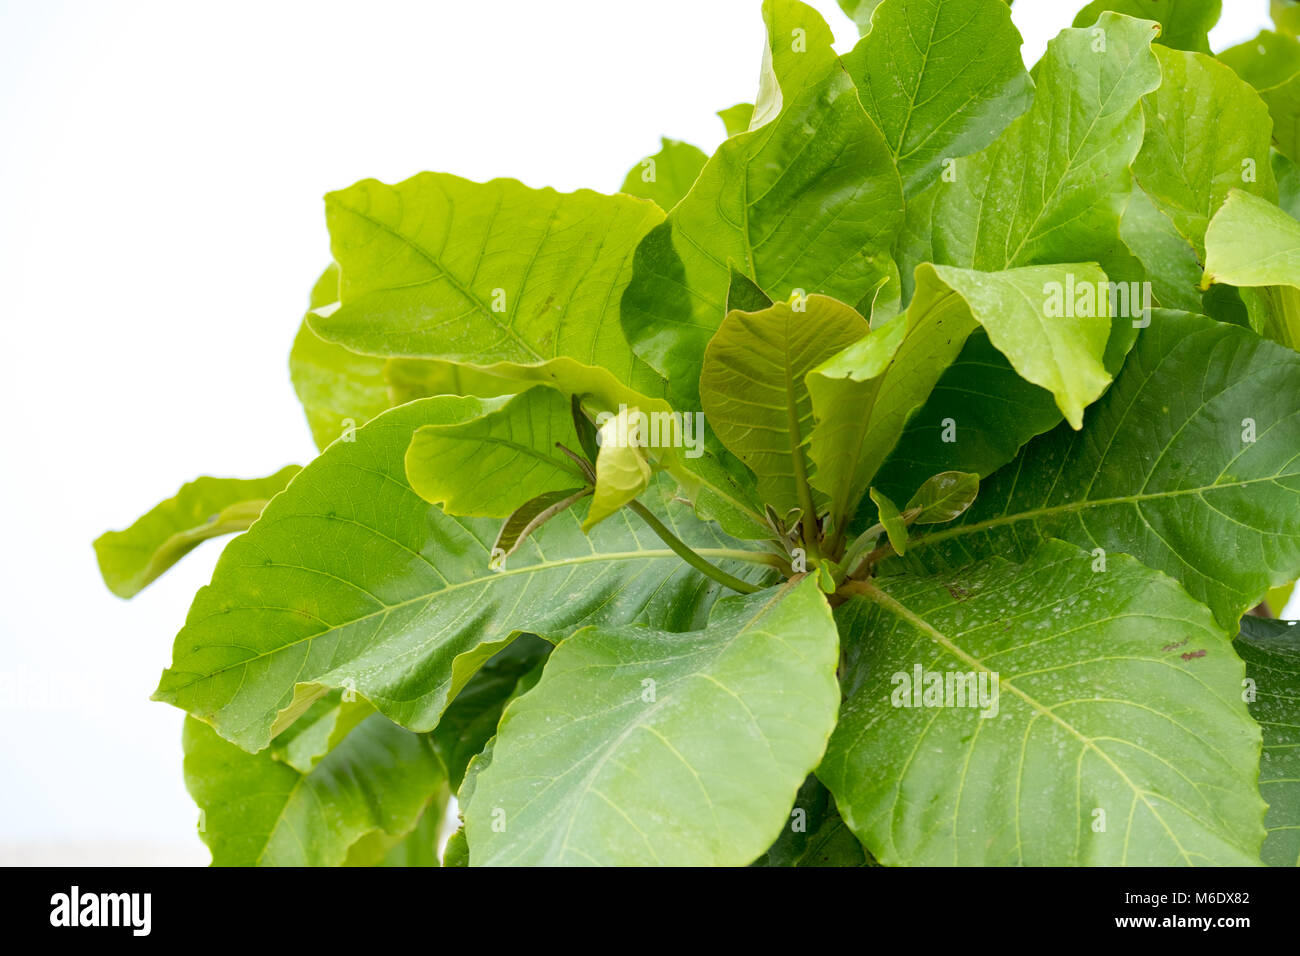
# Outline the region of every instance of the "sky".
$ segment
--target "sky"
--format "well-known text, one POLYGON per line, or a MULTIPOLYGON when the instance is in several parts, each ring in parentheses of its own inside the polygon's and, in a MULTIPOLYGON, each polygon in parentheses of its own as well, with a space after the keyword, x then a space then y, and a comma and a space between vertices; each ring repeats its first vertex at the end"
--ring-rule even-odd
MULTIPOLYGON (((511 175, 531 186, 616 191, 626 172, 668 135, 713 150, 724 134, 714 111, 754 97, 763 40, 758 0, 407 2, 0 2, 0 276, 4 295, 0 497, 7 511, 0 539, 0 862, 207 862, 181 776, 180 711, 149 700, 195 590, 208 580, 223 542, 209 542, 128 604, 108 594, 99 578, 90 542, 104 530, 123 527, 198 474, 255 478, 315 454, 287 375, 287 355, 312 283, 329 258, 321 196, 367 176, 393 183, 428 168, 481 180, 511 175)), ((1076 8, 1059 0, 1020 0, 1013 9, 1031 65, 1076 8)), ((1215 50, 1243 41, 1267 25, 1267 0, 1232 0, 1211 39, 1215 50)), ((841 51, 851 48, 855 30, 831 0, 820 0, 841 51)))

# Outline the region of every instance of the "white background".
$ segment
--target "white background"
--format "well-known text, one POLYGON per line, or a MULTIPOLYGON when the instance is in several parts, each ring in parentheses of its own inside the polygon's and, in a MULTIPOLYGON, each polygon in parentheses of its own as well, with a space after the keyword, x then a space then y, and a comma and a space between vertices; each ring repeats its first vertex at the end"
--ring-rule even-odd
MULTIPOLYGON (((657 148, 661 133, 713 150, 724 132, 713 111, 754 97, 763 40, 758 0, 517 0, 513 2, 0 2, 0 457, 0 862, 206 862, 180 768, 180 711, 148 701, 195 589, 206 582, 222 544, 209 542, 129 604, 112 597, 100 583, 90 543, 103 530, 123 527, 197 474, 258 477, 315 453, 287 376, 287 354, 311 285, 329 257, 321 194, 369 175, 392 183, 427 168, 479 179, 512 175, 531 185, 616 191, 627 169, 657 148)), ((1020 0, 1014 8, 1030 64, 1084 1, 1020 0)), ((1248 38, 1267 25, 1266 0, 1232 0, 1212 40, 1216 50, 1248 38)), ((852 45, 855 30, 831 0, 819 0, 843 51, 852 45)))

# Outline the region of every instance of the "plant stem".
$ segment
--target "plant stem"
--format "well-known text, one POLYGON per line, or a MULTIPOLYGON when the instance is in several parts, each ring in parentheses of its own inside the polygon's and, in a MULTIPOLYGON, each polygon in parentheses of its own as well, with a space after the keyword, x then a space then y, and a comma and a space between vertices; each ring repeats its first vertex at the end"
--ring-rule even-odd
POLYGON ((638 501, 634 500, 627 505, 643 519, 668 547, 689 564, 708 577, 729 588, 743 594, 756 593, 760 588, 731 575, 707 561, 678 538, 648 509, 638 501))

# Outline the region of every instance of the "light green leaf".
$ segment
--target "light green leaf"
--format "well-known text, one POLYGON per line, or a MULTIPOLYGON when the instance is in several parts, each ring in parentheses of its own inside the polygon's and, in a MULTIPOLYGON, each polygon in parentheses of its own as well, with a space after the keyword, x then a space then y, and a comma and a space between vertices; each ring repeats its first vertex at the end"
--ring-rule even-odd
POLYGON ((986 150, 955 162, 952 182, 942 181, 936 185, 933 244, 936 262, 990 271, 1037 263, 1095 261, 1111 276, 1124 276, 1131 258, 1119 241, 1119 221, 1131 187, 1130 167, 1143 139, 1142 97, 1161 85, 1160 67, 1150 45, 1156 33, 1154 24, 1104 12, 1097 29, 1065 29, 1053 40, 1034 72, 1036 88, 1032 105, 986 150))
POLYGON ((982 150, 1015 118, 1029 107, 1034 87, 1020 57, 1021 38, 1003 0, 887 0, 876 10, 873 28, 842 61, 857 86, 864 108, 882 130, 909 197, 934 182, 944 162, 982 150))
POLYGON ((840 699, 834 676, 839 645, 831 613, 813 577, 796 584, 718 602, 706 629, 683 635, 644 628, 585 628, 559 644, 536 687, 506 708, 488 765, 479 774, 465 812, 468 843, 474 865, 746 865, 779 835, 800 784, 820 759, 840 699))
POLYGON ((661 138, 661 151, 644 159, 627 174, 620 192, 652 201, 665 211, 670 210, 690 189, 708 159, 707 155, 697 147, 685 142, 661 138))
POLYGON ((274 739, 270 749, 271 756, 291 766, 303 774, 310 773, 319 761, 330 752, 360 723, 375 712, 373 706, 367 701, 358 699, 342 690, 335 690, 314 702, 303 715, 274 739))
POLYGON ((93 542, 100 571, 108 588, 119 597, 131 598, 205 540, 246 530, 258 518, 269 499, 280 492, 299 471, 301 466, 291 465, 268 477, 251 479, 201 477, 182 486, 175 496, 160 503, 123 531, 106 532, 93 542))
MULTIPOLYGON (((415 428, 447 418, 449 408, 472 399, 429 398, 391 410, 357 431, 355 442, 335 442, 272 502, 254 528, 226 548, 209 586, 199 591, 155 696, 211 723, 224 737, 251 751, 259 750, 328 690, 347 686, 393 720, 415 731, 431 730, 448 702, 484 661, 524 630, 554 640, 585 624, 652 620, 667 630, 699 627, 720 588, 688 568, 642 526, 619 516, 583 536, 572 510, 549 521, 497 572, 488 568, 498 521, 450 517, 420 498, 407 482, 403 459, 415 428)), ((698 524, 658 486, 646 499, 676 535, 730 572, 753 582, 768 577, 770 569, 737 560, 739 544, 698 524)))
POLYGON ((759 493, 765 503, 784 511, 798 506, 812 512, 812 501, 804 499, 809 481, 805 448, 812 430, 813 404, 804 378, 811 370, 870 331, 867 321, 851 308, 826 296, 814 295, 793 303, 779 302, 760 312, 729 312, 708 344, 699 383, 704 415, 724 445, 757 475, 759 493))
POLYGON ((1222 0, 1093 0, 1077 14, 1073 23, 1073 27, 1088 27, 1097 22, 1100 15, 1107 10, 1137 18, 1157 21, 1162 27, 1157 43, 1176 49, 1209 53, 1208 35, 1221 16, 1222 0))
POLYGON ((920 524, 944 523, 955 519, 967 510, 977 497, 979 485, 979 475, 955 471, 948 471, 936 475, 926 481, 907 504, 905 511, 918 511, 913 523, 920 524))
POLYGON ((1245 192, 1233 190, 1210 224, 1207 236, 1206 281, 1262 290, 1252 313, 1252 323, 1259 333, 1293 349, 1300 350, 1300 223, 1275 205, 1245 192))
POLYGON ((1121 221, 1120 235, 1124 244, 1142 264, 1146 281, 1151 283, 1152 304, 1197 313, 1204 309, 1200 283, 1204 268, 1196 250, 1178 230, 1172 221, 1136 183, 1121 221))
POLYGON ((839 5, 844 12, 858 27, 860 34, 865 35, 871 30, 872 16, 875 10, 880 4, 882 0, 838 0, 839 5))
POLYGON ((1267 620, 1248 616, 1243 618, 1234 647, 1245 661, 1252 694, 1247 697, 1252 715, 1262 726, 1263 742, 1259 778, 1260 793, 1269 805, 1265 825, 1268 832, 1261 854, 1262 862, 1272 866, 1300 866, 1300 700, 1296 697, 1300 683, 1300 626, 1293 622, 1267 620))
POLYGON ((1300 354, 1262 340, 1249 331, 1203 318, 1170 314, 1156 318, 1142 334, 1121 375, 1092 411, 1090 427, 1078 435, 1063 427, 1032 442, 1016 461, 982 483, 979 498, 955 525, 912 539, 909 556, 956 567, 986 555, 1025 555, 1045 536, 1065 539, 1108 560, 1123 552, 1178 579, 1193 597, 1209 606, 1226 631, 1271 588, 1300 576, 1300 354))
POLYGON ((585 483, 584 474, 556 446, 561 443, 572 450, 580 447, 567 397, 549 388, 535 387, 511 398, 479 401, 467 398, 441 407, 454 410, 447 421, 418 428, 406 456, 406 474, 412 488, 426 501, 442 505, 452 515, 506 517, 530 500, 549 492, 569 491, 585 483))
POLYGON ((1300 162, 1300 43, 1294 37, 1263 30, 1255 39, 1221 52, 1217 57, 1257 90, 1268 107, 1273 119, 1273 142, 1277 149, 1292 160, 1300 162))
POLYGON ((439 867, 438 850, 438 841, 447 800, 435 798, 421 817, 415 828, 393 845, 376 865, 387 867, 439 867))
MULTIPOLYGON (((385 375, 385 360, 372 356, 364 356, 322 339, 313 332, 304 317, 291 349, 289 364, 292 383, 304 410, 317 447, 322 449, 352 428, 358 427, 393 405, 385 375)), ((332 262, 314 285, 310 298, 309 309, 325 308, 338 301, 339 268, 332 262)))
POLYGON ((640 432, 645 419, 637 420, 638 410, 624 408, 607 420, 599 429, 600 448, 595 465, 596 480, 592 503, 582 527, 584 532, 614 514, 641 494, 649 485, 652 469, 641 448, 650 440, 640 432))
POLYGON ((753 103, 739 103, 725 109, 716 112, 722 120, 728 137, 735 136, 748 130, 754 111, 753 103))
POLYGON ((1208 224, 1232 189, 1244 190, 1274 201, 1278 193, 1272 172, 1270 142, 1271 124, 1267 109, 1257 93, 1225 66, 1209 56, 1157 47, 1156 52, 1164 78, 1158 90, 1142 99, 1146 129, 1142 146, 1132 170, 1143 191, 1203 260, 1205 255, 1204 240, 1208 224))
POLYGON ((597 392, 616 405, 629 388, 654 396, 663 384, 636 361, 623 337, 616 310, 631 273, 631 256, 640 238, 663 217, 655 204, 629 196, 606 196, 585 190, 569 194, 527 188, 513 179, 478 184, 447 174, 422 173, 392 187, 369 179, 326 197, 333 253, 341 269, 338 309, 316 311, 309 324, 320 337, 358 352, 389 357, 439 359, 484 367, 496 374, 555 383, 570 393, 597 392))
POLYGON ((726 140, 706 165, 691 191, 641 244, 636 253, 633 278, 622 301, 622 320, 629 340, 642 359, 670 381, 680 408, 697 408, 701 360, 708 342, 724 318, 732 264, 773 299, 793 298, 797 289, 855 303, 897 273, 889 252, 902 218, 901 184, 880 131, 864 111, 831 46, 831 32, 816 11, 792 0, 765 0, 764 13, 768 31, 767 88, 755 111, 755 128, 726 140))
POLYGON ((880 578, 836 611, 847 649, 844 707, 818 775, 834 794, 840 814, 878 860, 887 865, 1250 865, 1258 860, 1265 808, 1255 785, 1261 733, 1241 697, 1244 666, 1209 613, 1168 578, 1123 555, 1112 555, 1106 573, 1094 573, 1091 554, 1052 540, 1019 567, 997 557, 952 575, 880 578))
POLYGON ((355 843, 377 832, 397 838, 412 829, 445 781, 445 773, 427 738, 406 731, 374 714, 350 733, 308 773, 303 773, 265 753, 251 754, 230 743, 202 722, 188 717, 184 727, 185 779, 187 788, 203 812, 201 834, 217 866, 342 866, 355 843))
MULTIPOLYGON (((817 467, 819 488, 832 497, 832 514, 849 514, 899 439, 908 420, 926 400, 971 333, 981 325, 1021 378, 1050 390, 1058 406, 1077 429, 1082 423, 1083 409, 1100 395, 1110 379, 1103 362, 1111 326, 1108 307, 1095 293, 1108 286, 1105 275, 1093 264, 1025 267, 991 274, 927 264, 917 268, 917 291, 904 315, 882 326, 815 370, 807 379, 819 425, 812 432, 811 455, 817 467), (1091 307, 1083 302, 1082 291, 1092 289, 1091 307)), ((911 482, 901 493, 908 494, 940 467, 911 482)))
POLYGON ((1293 36, 1300 35, 1300 4, 1293 0, 1271 0, 1270 7, 1271 16, 1278 31, 1293 36))
POLYGON ((873 487, 870 491, 871 500, 876 504, 880 524, 884 527, 890 544, 898 555, 906 554, 908 534, 907 524, 896 505, 887 497, 873 487))

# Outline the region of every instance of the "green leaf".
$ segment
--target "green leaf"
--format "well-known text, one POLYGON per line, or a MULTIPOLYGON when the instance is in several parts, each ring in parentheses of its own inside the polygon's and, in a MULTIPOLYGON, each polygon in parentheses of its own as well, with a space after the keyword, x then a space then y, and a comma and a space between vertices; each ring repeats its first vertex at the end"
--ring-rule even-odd
POLYGON ((188 717, 184 727, 185 779, 187 788, 203 812, 201 834, 218 866, 298 866, 343 865, 355 843, 376 832, 398 838, 413 828, 446 779, 444 771, 427 738, 405 731, 378 715, 373 715, 351 732, 307 774, 264 754, 251 754, 230 743, 202 722, 188 717))
POLYGON ((880 4, 882 0, 838 0, 839 6, 850 19, 858 26, 860 34, 866 35, 872 28, 872 16, 875 10, 880 4))
MULTIPOLYGON (((899 440, 910 417, 921 407, 974 330, 982 325, 999 351, 1022 378, 1050 390, 1074 427, 1081 427, 1084 408, 1099 396, 1110 380, 1103 362, 1111 327, 1107 306, 1094 296, 1089 317, 1076 290, 1108 288, 1105 275, 1094 265, 1033 266, 993 273, 926 265, 917 268, 917 290, 905 314, 879 328, 815 370, 807 379, 819 425, 812 433, 811 451, 821 489, 832 498, 832 514, 849 514, 899 440), (1066 319, 1067 309, 1078 314, 1066 319)), ((909 494, 941 466, 907 484, 901 494, 909 494)))
POLYGON ((1093 0, 1077 14, 1073 23, 1073 27, 1088 27, 1097 22, 1100 15, 1107 10, 1141 19, 1154 20, 1160 23, 1162 29, 1156 42, 1168 47, 1209 54, 1208 34, 1221 17, 1222 0, 1093 0))
POLYGON ((534 685, 540 676, 541 668, 553 647, 550 643, 532 635, 523 635, 483 665, 449 706, 431 735, 434 747, 447 770, 452 789, 460 789, 469 761, 482 751, 495 733, 502 713, 508 702, 534 685))
POLYGON ((754 112, 754 104, 746 103, 739 103, 725 109, 716 112, 722 120, 728 137, 734 136, 747 131, 754 112))
POLYGON ((665 211, 669 210, 687 194, 708 159, 707 154, 691 144, 666 138, 661 138, 661 151, 644 159, 627 174, 620 192, 652 201, 665 211))
POLYGON ((553 383, 571 393, 594 392, 617 405, 630 388, 654 395, 663 385, 635 360, 622 334, 615 309, 630 277, 633 249, 663 214, 652 203, 629 196, 606 196, 585 190, 569 194, 527 188, 513 179, 477 184, 449 174, 422 173, 392 187, 370 179, 325 197, 333 251, 342 271, 338 309, 316 311, 309 324, 320 337, 362 353, 391 357, 439 359, 483 367, 495 374, 553 383))
POLYGON ((1085 548, 1128 554, 1178 579, 1194 598, 1208 605, 1227 630, 1272 587, 1300 577, 1300 415, 1295 398, 1300 392, 1300 355, 1260 339, 1249 331, 1198 317, 1168 314, 1144 330, 1123 372, 1093 411, 1090 427, 1078 435, 1063 427, 1030 443, 1018 460, 982 483, 978 501, 954 525, 911 540, 910 554, 953 567, 987 555, 1027 554, 1041 537, 1059 537, 1085 548))
POLYGON ((1278 31, 1293 36, 1300 35, 1300 4, 1293 0, 1271 0, 1270 7, 1271 16, 1278 31))
POLYGON ((93 542, 100 571, 108 588, 118 597, 131 598, 205 540, 246 530, 258 518, 269 499, 280 492, 299 471, 301 466, 291 465, 268 477, 251 479, 201 477, 182 486, 175 496, 160 503, 123 531, 108 531, 93 542))
POLYGON ((944 523, 955 519, 965 512, 977 497, 979 486, 979 475, 956 471, 948 471, 936 475, 926 481, 906 505, 905 511, 918 511, 913 523, 920 524, 944 523))
POLYGON ((1257 93, 1225 66, 1209 56, 1157 47, 1156 52, 1164 78, 1158 90, 1142 99, 1146 129, 1142 146, 1132 169, 1141 188, 1203 261, 1205 254, 1204 238, 1209 223, 1232 189, 1244 190, 1274 201, 1278 191, 1272 174, 1269 112, 1257 93))
POLYGON ((817 12, 792 0, 765 0, 764 12, 768 33, 764 92, 755 111, 755 128, 724 141, 687 195, 637 248, 633 278, 622 300, 622 321, 629 340, 642 359, 671 382, 679 408, 698 407, 698 378, 706 345, 725 316, 732 264, 773 299, 793 298, 797 289, 855 303, 897 273, 889 252, 902 218, 901 184, 880 131, 864 111, 831 46, 831 33, 817 12))
POLYGON ((1293 349, 1300 350, 1300 223, 1272 203, 1238 190, 1233 190, 1210 224, 1207 236, 1206 281, 1262 290, 1257 310, 1253 310, 1252 321, 1259 333, 1293 349))
POLYGON ((271 756, 291 766, 303 774, 310 773, 319 761, 330 752, 360 723, 375 712, 373 706, 365 700, 359 700, 342 690, 335 690, 314 702, 302 716, 274 739, 270 749, 271 756))
MULTIPOLYGON (((322 449, 339 437, 386 410, 392 403, 385 371, 385 359, 360 355, 336 344, 326 342, 314 333, 304 317, 291 349, 289 365, 292 383, 304 410, 317 447, 322 449)), ((314 286, 310 298, 309 309, 325 308, 338 301, 339 269, 331 262, 314 286)))
POLYGON ((558 449, 558 443, 575 450, 580 444, 574 428, 569 398, 549 388, 535 387, 509 399, 479 400, 465 398, 436 407, 448 410, 447 421, 418 428, 406 456, 406 474, 413 490, 428 502, 442 505, 449 513, 468 516, 507 517, 530 500, 550 492, 569 491, 586 482, 578 466, 558 449))
POLYGON ((648 487, 653 472, 642 449, 649 439, 640 431, 646 427, 643 416, 638 420, 638 410, 623 408, 603 423, 599 430, 600 448, 595 465, 596 480, 592 503, 582 527, 585 532, 612 515, 636 498, 648 487))
POLYGON ((562 642, 550 657, 538 686, 507 707, 488 765, 479 775, 465 812, 469 850, 476 865, 746 865, 779 835, 800 784, 820 759, 840 699, 834 676, 839 644, 830 612, 812 577, 797 584, 718 602, 705 630, 677 635, 644 627, 583 629, 562 642))
POLYGON ((463 826, 450 837, 444 850, 443 867, 469 867, 468 847, 463 826))
POLYGON ((1300 626, 1293 622, 1268 620, 1247 616, 1242 619, 1240 632, 1234 644, 1235 649, 1245 661, 1247 678, 1253 683, 1244 694, 1250 705, 1250 712, 1263 728, 1263 749, 1260 764, 1259 783, 1261 795, 1269 804, 1265 825, 1268 832, 1260 857, 1267 866, 1300 866, 1300 702, 1295 694, 1300 682, 1300 626))
POLYGON ((439 867, 438 850, 438 840, 447 800, 435 799, 421 817, 415 828, 388 850, 382 859, 376 865, 388 867, 439 867))
POLYGON ((833 793, 841 815, 877 859, 887 865, 1249 865, 1259 858, 1265 806, 1255 786, 1261 734, 1241 698, 1244 667, 1210 614, 1168 578, 1123 555, 1113 555, 1105 574, 1093 572, 1091 555, 1063 542, 1050 541, 1019 567, 996 557, 953 575, 883 578, 838 609, 836 617, 847 648, 844 707, 818 775, 833 793))
POLYGON ((907 525, 897 507, 891 500, 873 487, 870 491, 871 499, 877 507, 880 524, 884 527, 890 544, 898 555, 906 554, 908 536, 907 525))
POLYGON ((810 776, 800 789, 786 827, 772 846, 750 866, 769 867, 856 867, 869 865, 862 845, 843 822, 835 808, 833 797, 815 776, 810 776))
POLYGON ((1295 38, 1270 31, 1262 31, 1255 39, 1221 52, 1218 58, 1258 91, 1273 117, 1273 142, 1277 149, 1292 160, 1300 162, 1300 43, 1295 38))
MULTIPOLYGON (((416 731, 431 730, 446 705, 480 665, 522 630, 554 640, 585 624, 649 620, 668 630, 699 627, 720 589, 683 564, 641 525, 619 516, 584 536, 572 511, 559 515, 534 534, 509 563, 489 569, 497 521, 451 517, 421 499, 407 482, 403 459, 415 428, 447 418, 447 409, 469 400, 446 397, 421 400, 389 411, 357 431, 355 442, 335 442, 268 506, 258 523, 224 550, 210 585, 199 592, 154 697, 192 712, 243 748, 256 752, 330 689, 348 687, 396 722, 416 731)), ((739 544, 695 523, 682 527, 683 507, 664 502, 662 486, 648 503, 691 546, 746 581, 764 579, 770 570, 736 559, 739 544)))
POLYGON ((886 1, 877 9, 872 29, 842 61, 857 86, 863 106, 883 132, 908 198, 933 182, 945 162, 982 150, 1015 118, 1029 108, 1034 86, 1020 59, 1021 36, 1011 21, 1009 7, 1001 0, 949 0, 945 2, 886 1))
POLYGON ((1036 89, 1031 107, 985 150, 954 163, 953 182, 942 181, 936 185, 933 244, 936 262, 990 271, 1037 263, 1094 261, 1113 277, 1124 275, 1131 258, 1119 241, 1119 221, 1131 187, 1130 167, 1143 140, 1142 97, 1161 85, 1160 66, 1150 46, 1156 30, 1150 22, 1103 13, 1097 29, 1066 29, 1050 42, 1044 58, 1034 70, 1036 89))
POLYGON ((826 296, 814 295, 793 303, 781 302, 759 312, 729 312, 707 347, 700 379, 701 403, 707 420, 724 445, 758 476, 758 491, 764 502, 782 511, 799 506, 811 513, 811 502, 803 499, 808 481, 805 446, 812 431, 813 408, 805 378, 811 370, 870 331, 867 321, 851 308, 826 296))
POLYGON ((1199 314, 1205 308, 1200 284, 1203 273, 1202 259, 1184 235, 1180 234, 1174 223, 1139 186, 1135 185, 1121 221, 1120 237, 1124 244, 1142 264, 1146 281, 1150 282, 1153 304, 1199 314))

